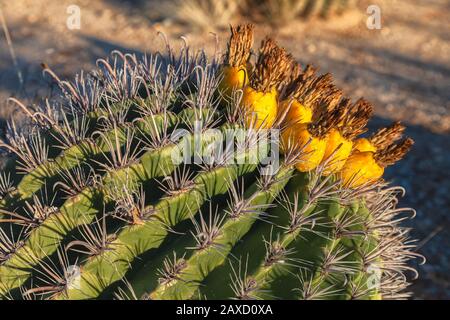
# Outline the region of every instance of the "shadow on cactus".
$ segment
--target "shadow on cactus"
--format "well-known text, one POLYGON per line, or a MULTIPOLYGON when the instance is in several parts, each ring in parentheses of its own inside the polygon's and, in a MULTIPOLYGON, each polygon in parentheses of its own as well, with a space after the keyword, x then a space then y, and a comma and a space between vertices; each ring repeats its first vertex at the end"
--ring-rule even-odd
POLYGON ((225 54, 209 57, 203 52, 191 53, 186 44, 178 55, 168 45, 166 54, 153 54, 138 61, 137 56, 113 52, 107 60, 99 60, 97 71, 79 76, 74 82, 61 81, 50 69, 45 72, 60 86, 64 102, 29 107, 15 100, 29 117, 29 124, 23 128, 9 124, 8 140, 0 145, 11 154, 9 164, 0 175, 1 198, 0 223, 0 296, 5 299, 341 299, 391 299, 408 297, 407 286, 417 274, 409 265, 411 259, 420 257, 401 222, 414 216, 414 209, 397 207, 397 197, 404 194, 402 187, 392 187, 382 179, 384 168, 400 160, 408 151, 414 141, 402 138, 404 127, 399 123, 362 138, 372 114, 372 106, 365 100, 351 101, 334 85, 331 75, 319 75, 312 66, 302 67, 272 39, 263 40, 256 59, 252 61, 253 25, 234 27, 225 54))

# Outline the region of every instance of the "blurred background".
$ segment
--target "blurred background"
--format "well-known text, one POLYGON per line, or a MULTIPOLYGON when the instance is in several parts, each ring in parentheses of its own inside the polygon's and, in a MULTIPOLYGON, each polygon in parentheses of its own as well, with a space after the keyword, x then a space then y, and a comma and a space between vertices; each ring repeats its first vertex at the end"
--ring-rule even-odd
POLYGON ((412 229, 413 238, 418 239, 418 251, 428 259, 426 265, 418 266, 420 276, 411 287, 415 299, 450 299, 450 154, 450 19, 450 0, 158 0, 0 0, 0 131, 5 127, 5 121, 13 117, 19 121, 23 115, 6 99, 12 95, 27 103, 37 103, 53 93, 49 80, 43 78, 41 63, 47 64, 62 78, 72 79, 81 69, 90 70, 95 66, 96 59, 107 56, 113 49, 141 54, 163 49, 164 43, 158 32, 163 32, 173 44, 180 44, 180 37, 185 36, 192 47, 214 51, 218 37, 222 49, 228 34, 228 23, 251 22, 256 24, 256 45, 267 34, 272 35, 302 63, 313 63, 323 72, 333 72, 337 84, 348 96, 356 98, 363 96, 374 104, 377 115, 370 125, 374 129, 399 119, 408 125, 407 134, 417 142, 408 157, 387 171, 387 178, 406 188, 407 192, 400 205, 417 208, 417 218, 407 223, 412 229))

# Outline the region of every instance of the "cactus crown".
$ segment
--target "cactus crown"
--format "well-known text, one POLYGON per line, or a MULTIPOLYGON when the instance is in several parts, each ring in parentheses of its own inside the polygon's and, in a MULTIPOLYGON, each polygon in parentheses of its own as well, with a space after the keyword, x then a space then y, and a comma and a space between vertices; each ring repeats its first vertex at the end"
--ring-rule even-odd
POLYGON ((230 26, 231 35, 227 44, 227 50, 225 54, 224 61, 225 64, 234 67, 240 67, 245 66, 250 58, 252 48, 253 44, 253 35, 254 27, 251 23, 246 25, 240 25, 236 27, 230 26))
POLYGON ((363 99, 359 99, 356 103, 352 104, 349 99, 343 99, 340 103, 339 108, 344 108, 342 123, 339 128, 344 138, 351 140, 355 139, 358 136, 367 131, 366 127, 368 122, 373 114, 373 108, 370 103, 363 99))
POLYGON ((405 129, 405 127, 399 122, 395 122, 389 127, 380 129, 370 137, 370 141, 376 149, 384 149, 388 147, 393 143, 401 138, 405 129))
POLYGON ((375 152, 374 157, 378 164, 384 167, 386 167, 394 164, 403 158, 409 151, 414 143, 414 140, 410 138, 407 138, 396 144, 391 144, 384 148, 379 151, 375 152))
POLYGON ((323 105, 330 110, 334 108, 341 97, 342 93, 339 89, 337 89, 333 83, 331 74, 328 73, 323 75, 317 76, 313 67, 307 66, 304 72, 298 76, 286 86, 286 95, 295 99, 304 105, 313 109, 321 105, 323 105))
POLYGON ((340 98, 340 94, 336 95, 333 91, 327 95, 323 97, 318 101, 316 106, 313 110, 312 122, 308 124, 308 131, 315 137, 320 138, 324 138, 329 132, 333 128, 338 128, 341 122, 346 111, 346 107, 345 103, 338 107, 333 107, 330 111, 327 107, 327 105, 338 103, 340 98))
POLYGON ((261 46, 254 71, 250 78, 250 83, 251 87, 258 91, 266 93, 270 91, 281 83, 289 72, 290 63, 290 59, 285 50, 279 47, 274 40, 270 38, 267 38, 262 41, 261 46))
POLYGON ((300 95, 294 95, 298 87, 302 84, 309 78, 313 76, 317 73, 317 69, 310 64, 308 64, 304 69, 298 62, 291 58, 291 64, 289 72, 287 76, 286 75, 286 80, 280 91, 281 91, 283 99, 288 99, 292 97, 296 98, 300 95))

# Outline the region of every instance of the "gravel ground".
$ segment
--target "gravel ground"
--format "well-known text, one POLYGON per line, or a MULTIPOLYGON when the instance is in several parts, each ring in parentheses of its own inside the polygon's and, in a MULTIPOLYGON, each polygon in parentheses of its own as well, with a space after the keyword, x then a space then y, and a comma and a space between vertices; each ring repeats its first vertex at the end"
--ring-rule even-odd
MULTIPOLYGON (((420 277, 413 285, 414 297, 418 299, 450 299, 449 275, 450 255, 449 216, 447 211, 450 207, 450 38, 448 18, 450 14, 450 3, 446 0, 371 0, 363 3, 359 9, 328 21, 294 22, 285 27, 275 30, 265 27, 258 27, 258 38, 270 32, 302 62, 312 63, 321 67, 322 72, 333 72, 338 85, 350 96, 356 97, 364 96, 376 106, 376 117, 371 125, 375 129, 394 120, 401 120, 408 125, 407 133, 416 140, 415 148, 404 161, 387 171, 386 177, 405 187, 408 192, 401 204, 417 208, 417 217, 407 225, 413 227, 413 234, 419 241, 419 252, 427 257, 428 263, 419 267, 420 277), (365 24, 365 9, 369 3, 380 5, 382 16, 382 30, 368 30, 365 24)), ((130 52, 147 52, 163 47, 156 31, 163 31, 172 40, 186 34, 192 45, 213 48, 215 39, 206 33, 199 35, 170 19, 162 19, 154 9, 158 1, 122 1, 118 0, 76 1, 15 0, 0 3, 10 31, 16 56, 25 84, 20 85, 6 42, 0 37, 0 117, 2 121, 11 117, 21 118, 21 114, 4 100, 13 94, 30 103, 52 92, 41 74, 40 63, 45 62, 63 78, 71 78, 81 69, 91 69, 97 57, 103 57, 114 49, 130 52), (81 30, 68 30, 66 26, 67 8, 72 3, 81 7, 81 30)), ((220 29, 217 34, 222 38, 226 37, 220 29)))

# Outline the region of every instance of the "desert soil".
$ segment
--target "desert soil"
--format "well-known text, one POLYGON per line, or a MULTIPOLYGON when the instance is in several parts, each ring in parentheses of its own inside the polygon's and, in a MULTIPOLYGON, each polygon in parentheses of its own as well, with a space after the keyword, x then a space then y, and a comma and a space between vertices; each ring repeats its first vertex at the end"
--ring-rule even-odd
MULTIPOLYGON (((387 178, 405 187, 408 192, 401 202, 417 209, 417 217, 407 224, 413 228, 412 235, 419 240, 419 252, 429 260, 424 266, 418 266, 420 277, 411 287, 416 299, 450 299, 449 273, 450 261, 449 211, 450 205, 450 36, 449 28, 450 2, 445 0, 372 0, 363 2, 358 9, 325 22, 319 19, 307 21, 295 21, 282 28, 258 26, 258 40, 268 33, 274 35, 301 63, 311 63, 320 67, 321 72, 333 72, 338 85, 350 96, 356 98, 363 96, 375 105, 376 117, 371 126, 376 128, 398 119, 408 125, 407 134, 416 140, 415 147, 405 160, 387 171, 387 178), (382 29, 370 31, 366 26, 366 9, 369 4, 380 5, 382 17, 382 29)), ((178 23, 167 13, 161 16, 157 1, 85 0, 14 0, 1 0, 0 4, 10 31, 18 68, 14 66, 10 51, 4 37, 0 37, 0 121, 13 117, 20 119, 21 113, 5 100, 11 95, 30 103, 38 101, 40 97, 50 94, 48 80, 43 79, 40 64, 45 62, 62 78, 72 79, 81 69, 91 70, 97 58, 104 57, 114 49, 129 52, 146 53, 163 48, 163 42, 156 32, 161 31, 174 41, 184 34, 193 47, 207 46, 211 51, 216 41, 208 32, 198 32, 178 23), (69 30, 66 25, 68 5, 77 4, 81 10, 81 30, 69 30), (23 86, 18 79, 18 69, 23 77, 23 86)), ((227 30, 215 30, 220 39, 225 39, 227 30)))

